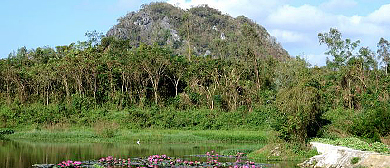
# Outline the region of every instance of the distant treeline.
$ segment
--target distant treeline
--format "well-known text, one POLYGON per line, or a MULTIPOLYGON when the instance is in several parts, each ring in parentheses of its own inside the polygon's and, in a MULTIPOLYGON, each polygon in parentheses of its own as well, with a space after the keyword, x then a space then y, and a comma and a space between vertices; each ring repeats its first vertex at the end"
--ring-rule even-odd
MULTIPOLYGON (((103 110, 99 111, 95 109, 122 110, 127 111, 125 119, 129 123, 138 124, 138 127, 150 127, 158 122, 168 124, 174 121, 175 110, 186 121, 183 126, 189 127, 206 122, 196 117, 212 120, 219 116, 229 116, 222 119, 237 124, 249 122, 252 128, 257 118, 269 123, 284 139, 303 141, 312 136, 337 137, 348 135, 354 135, 377 140, 390 133, 390 118, 389 101, 390 79, 388 72, 390 46, 388 41, 381 39, 376 53, 365 47, 359 48, 359 41, 344 40, 336 29, 332 29, 327 33, 319 33, 320 43, 328 46, 327 54, 333 56, 332 60, 328 59, 326 67, 312 67, 304 60, 298 57, 280 60, 270 56, 265 58, 252 51, 253 47, 245 46, 247 52, 238 58, 214 58, 206 56, 186 56, 176 55, 167 47, 156 45, 141 45, 137 47, 130 46, 129 41, 117 39, 113 37, 105 37, 100 40, 92 37, 90 41, 51 48, 47 47, 28 50, 24 47, 11 54, 9 58, 0 60, 0 93, 1 101, 0 120, 3 128, 25 123, 31 123, 27 117, 23 118, 23 109, 29 109, 30 113, 41 114, 31 116, 42 117, 36 122, 49 124, 67 122, 67 118, 60 120, 55 117, 68 116, 87 118, 95 112, 103 116, 107 113, 103 110), (46 115, 42 112, 36 112, 45 107, 55 107, 58 114, 46 115), (190 110, 188 118, 181 112, 190 110), (196 109, 202 110, 202 115, 197 116, 196 109), (64 111, 71 111, 72 115, 61 114, 64 111), (236 116, 241 122, 230 120, 236 116), (258 117, 263 110, 265 118, 258 117), (142 121, 152 123, 144 125, 138 122, 142 121), (191 125, 192 119, 200 122, 191 125), (209 111, 211 115, 205 115, 205 109, 209 111), (38 105, 43 108, 31 108, 38 105), (161 117, 153 119, 153 115, 161 117), (377 60, 382 62, 380 67, 377 60)), ((200 129, 224 127, 206 127, 200 129)), ((179 123, 175 128, 181 128, 179 123)), ((161 128, 166 127, 162 123, 161 128)))

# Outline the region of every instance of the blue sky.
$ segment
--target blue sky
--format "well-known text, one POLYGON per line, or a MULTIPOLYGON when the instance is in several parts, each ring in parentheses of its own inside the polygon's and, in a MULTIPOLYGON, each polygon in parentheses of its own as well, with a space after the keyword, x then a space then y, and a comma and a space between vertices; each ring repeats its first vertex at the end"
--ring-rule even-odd
MULTIPOLYGON (((361 46, 368 46, 375 51, 380 36, 390 40, 390 1, 384 0, 271 0, 164 0, 170 3, 185 8, 202 4, 206 4, 234 17, 241 15, 247 16, 266 28, 272 36, 275 36, 285 49, 292 55, 301 55, 314 65, 324 65, 326 57, 323 53, 327 47, 318 45, 317 35, 320 32, 327 32, 331 26, 337 28, 343 33, 344 37, 362 41, 361 46)), ((138 10, 142 4, 152 2, 145 0, 141 1, 137 0, 40 0, 33 1, 29 0, 3 0, 0 4, 0 19, 2 23, 0 27, 1 36, 0 45, 0 58, 6 58, 10 52, 26 45, 28 49, 45 46, 53 47, 59 45, 66 45, 74 42, 86 40, 85 32, 94 30, 105 33, 111 27, 117 23, 117 19, 130 11, 138 10)))

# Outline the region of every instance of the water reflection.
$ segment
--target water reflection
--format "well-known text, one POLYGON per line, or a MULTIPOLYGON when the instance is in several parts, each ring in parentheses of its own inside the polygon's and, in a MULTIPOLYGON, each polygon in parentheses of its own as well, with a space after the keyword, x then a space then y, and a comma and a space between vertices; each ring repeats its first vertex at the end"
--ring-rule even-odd
MULTIPOLYGON (((158 154, 160 155, 165 154, 172 157, 179 157, 192 160, 197 158, 189 157, 188 155, 204 154, 208 151, 214 151, 219 152, 225 149, 234 148, 240 148, 238 147, 249 144, 169 144, 143 144, 139 145, 135 144, 107 143, 53 143, 31 142, 0 140, 0 168, 17 168, 32 167, 31 165, 38 163, 42 164, 45 163, 58 163, 65 160, 76 160, 80 161, 97 159, 111 155, 118 158, 130 158, 143 157, 158 154)), ((284 167, 286 166, 283 162, 284 167)))
POLYGON ((228 147, 217 144, 164 144, 145 144, 139 145, 135 144, 91 143, 51 143, 29 142, 21 142, 1 140, 0 143, 0 167, 12 168, 21 167, 31 167, 32 164, 39 163, 57 163, 64 160, 86 160, 97 159, 111 155, 115 157, 127 158, 142 157, 157 154, 165 154, 174 157, 182 157, 186 155, 201 154, 212 150, 219 151, 228 147))

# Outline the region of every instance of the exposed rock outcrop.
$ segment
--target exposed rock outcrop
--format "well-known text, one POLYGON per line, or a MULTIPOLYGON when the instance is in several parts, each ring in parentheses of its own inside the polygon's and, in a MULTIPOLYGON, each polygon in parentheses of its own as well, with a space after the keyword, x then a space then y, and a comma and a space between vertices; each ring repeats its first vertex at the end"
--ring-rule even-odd
POLYGON ((297 166, 308 168, 343 168, 358 167, 358 166, 370 168, 390 168, 390 156, 384 155, 378 153, 365 151, 356 150, 349 148, 345 147, 337 146, 315 142, 310 142, 314 149, 315 147, 320 154, 321 155, 317 155, 302 163, 297 166))
POLYGON ((272 56, 276 58, 283 59, 290 56, 288 54, 276 40, 276 38, 271 36, 264 27, 243 16, 239 16, 235 18, 222 13, 215 9, 211 8, 206 5, 202 5, 185 10, 167 3, 161 2, 154 2, 147 5, 143 5, 139 11, 130 13, 118 19, 118 24, 114 26, 107 32, 107 36, 113 36, 122 39, 128 40, 132 46, 137 46, 141 43, 151 44, 155 43, 172 48, 176 54, 186 55, 190 53, 194 55, 202 56, 206 55, 214 58, 243 57, 253 56, 258 58, 272 56))

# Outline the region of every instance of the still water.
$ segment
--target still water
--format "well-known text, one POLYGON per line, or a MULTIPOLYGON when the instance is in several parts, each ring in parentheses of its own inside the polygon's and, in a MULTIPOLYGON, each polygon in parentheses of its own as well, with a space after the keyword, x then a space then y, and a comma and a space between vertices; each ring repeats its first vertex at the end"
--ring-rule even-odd
MULTIPOLYGON (((164 154, 173 157, 178 157, 191 160, 190 155, 195 155, 204 154, 209 151, 215 151, 218 153, 225 149, 240 148, 249 144, 223 144, 219 143, 217 144, 213 143, 207 144, 143 144, 139 145, 135 144, 111 143, 51 143, 29 142, 5 140, 0 140, 0 168, 25 168, 32 167, 33 164, 39 164, 50 163, 55 164, 65 160, 75 160, 79 161, 92 160, 96 160, 103 157, 112 156, 119 158, 130 158, 145 157, 157 154, 161 155, 164 154)), ((274 165, 271 167, 295 167, 296 162, 279 162, 275 163, 267 163, 274 165)))

